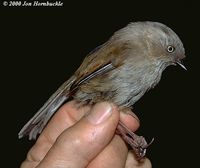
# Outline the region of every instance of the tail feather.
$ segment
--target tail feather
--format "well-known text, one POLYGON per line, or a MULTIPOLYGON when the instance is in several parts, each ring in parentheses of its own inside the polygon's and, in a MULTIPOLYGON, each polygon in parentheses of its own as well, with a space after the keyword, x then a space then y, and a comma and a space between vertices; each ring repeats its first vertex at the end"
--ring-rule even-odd
POLYGON ((48 122, 49 120, 53 115, 59 108, 69 97, 69 89, 76 79, 73 75, 71 78, 58 88, 58 89, 48 100, 40 109, 25 125, 21 130, 18 135, 19 138, 21 138, 27 135, 29 135, 29 139, 36 139, 37 135, 40 134, 48 122))

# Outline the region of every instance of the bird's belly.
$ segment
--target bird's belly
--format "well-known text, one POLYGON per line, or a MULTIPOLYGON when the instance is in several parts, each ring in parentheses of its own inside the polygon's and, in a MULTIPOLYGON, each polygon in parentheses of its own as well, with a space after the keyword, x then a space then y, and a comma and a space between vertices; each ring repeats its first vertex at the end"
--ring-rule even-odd
POLYGON ((79 88, 73 97, 77 100, 81 101, 85 101, 95 103, 102 101, 108 101, 113 103, 119 106, 125 107, 129 107, 134 104, 137 100, 139 100, 146 91, 146 85, 144 85, 141 77, 136 75, 134 76, 132 72, 127 72, 125 76, 124 73, 120 71, 114 71, 114 72, 103 75, 104 76, 97 77, 82 85, 79 88))

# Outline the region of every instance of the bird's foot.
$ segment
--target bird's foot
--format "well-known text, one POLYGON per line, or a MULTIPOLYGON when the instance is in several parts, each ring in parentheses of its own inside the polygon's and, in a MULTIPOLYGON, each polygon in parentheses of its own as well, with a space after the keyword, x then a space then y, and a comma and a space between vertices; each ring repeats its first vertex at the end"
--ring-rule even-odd
POLYGON ((120 121, 119 122, 117 129, 117 133, 121 135, 122 139, 128 144, 131 146, 135 153, 137 158, 139 159, 137 160, 143 159, 141 158, 145 157, 147 147, 151 145, 154 140, 154 138, 152 139, 150 143, 147 143, 144 137, 143 136, 139 136, 134 133, 120 121))

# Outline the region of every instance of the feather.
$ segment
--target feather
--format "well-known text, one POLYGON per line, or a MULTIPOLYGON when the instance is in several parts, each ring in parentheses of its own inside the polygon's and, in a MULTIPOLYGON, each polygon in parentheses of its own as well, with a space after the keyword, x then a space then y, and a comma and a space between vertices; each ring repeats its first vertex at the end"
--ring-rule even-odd
POLYGON ((73 76, 62 85, 58 88, 58 89, 48 100, 40 109, 26 124, 21 130, 18 135, 19 138, 21 138, 27 135, 29 135, 29 139, 36 139, 36 136, 40 133, 41 133, 44 128, 49 120, 52 116, 65 101, 69 98, 70 88, 71 86, 74 82, 76 78, 77 77, 73 76))

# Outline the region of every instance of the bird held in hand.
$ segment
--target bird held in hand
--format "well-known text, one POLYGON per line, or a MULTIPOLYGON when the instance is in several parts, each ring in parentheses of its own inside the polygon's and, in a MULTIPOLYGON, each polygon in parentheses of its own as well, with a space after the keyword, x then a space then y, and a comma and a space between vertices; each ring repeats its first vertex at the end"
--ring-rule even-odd
MULTIPOLYGON (((72 98, 84 103, 96 103, 102 101, 108 101, 113 103, 119 107, 120 111, 128 111, 125 109, 129 108, 144 95, 144 93, 155 86, 160 81, 163 70, 170 65, 179 65, 183 68, 186 69, 181 61, 185 56, 184 46, 178 36, 170 28, 163 24, 156 22, 147 22, 133 22, 115 33, 108 41, 87 55, 83 62, 76 72, 54 93, 44 105, 30 120, 22 129, 19 133, 19 138, 29 134, 29 139, 34 139, 43 129, 49 120, 62 104, 72 98)), ((121 122, 119 122, 118 131, 126 142, 131 145, 139 159, 144 156, 148 145, 142 136, 138 136, 132 132, 121 122)))

